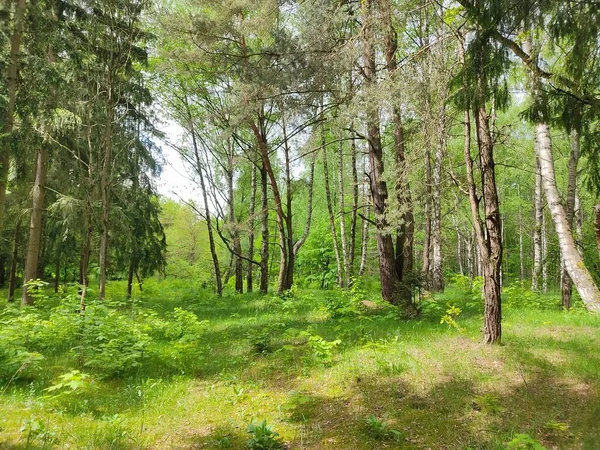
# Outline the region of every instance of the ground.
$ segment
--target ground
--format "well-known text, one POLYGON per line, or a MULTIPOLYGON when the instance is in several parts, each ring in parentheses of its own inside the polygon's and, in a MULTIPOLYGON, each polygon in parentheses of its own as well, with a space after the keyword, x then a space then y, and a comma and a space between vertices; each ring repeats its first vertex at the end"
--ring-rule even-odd
POLYGON ((123 302, 114 304, 123 318, 141 324, 152 341, 147 343, 133 370, 124 370, 108 375, 101 368, 77 359, 77 349, 48 352, 37 371, 0 383, 0 449, 217 449, 270 448, 247 442, 257 435, 246 432, 250 423, 260 424, 264 419, 287 449, 498 449, 513 448, 600 449, 600 318, 581 310, 566 312, 551 308, 519 307, 519 298, 513 298, 504 309, 502 346, 487 346, 481 343, 481 314, 476 294, 451 286, 443 296, 433 297, 423 305, 423 315, 419 320, 401 321, 393 308, 383 305, 365 292, 346 296, 337 291, 300 290, 282 299, 271 295, 229 295, 219 299, 186 282, 152 281, 133 305, 123 302), (168 330, 175 319, 174 307, 196 314, 194 337, 168 330), (62 386, 48 392, 47 388, 59 384, 61 374, 71 374, 61 380, 80 380, 80 374, 85 374, 77 390, 62 386), (450 304, 463 311, 440 323, 450 304))

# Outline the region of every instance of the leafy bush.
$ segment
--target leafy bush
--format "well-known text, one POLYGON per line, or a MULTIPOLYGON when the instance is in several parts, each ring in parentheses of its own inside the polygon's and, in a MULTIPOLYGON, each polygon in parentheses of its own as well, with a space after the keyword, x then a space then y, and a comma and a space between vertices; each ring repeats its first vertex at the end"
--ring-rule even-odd
POLYGON ((252 329, 247 333, 247 337, 250 344, 255 352, 261 354, 273 352, 272 339, 274 334, 285 327, 285 323, 271 323, 258 328, 252 329))
POLYGON ((380 440, 394 440, 398 441, 404 438, 403 433, 397 430, 391 428, 387 423, 371 414, 366 418, 365 423, 368 431, 375 439, 380 440))
POLYGON ((541 443, 529 435, 527 434, 516 434, 513 440, 507 443, 507 449, 522 450, 548 450, 541 443))
POLYGON ((247 432, 252 436, 247 442, 248 449, 253 450, 277 450, 284 449, 284 445, 279 438, 279 433, 275 432, 267 423, 265 419, 262 422, 257 424, 253 421, 247 426, 247 432))
POLYGON ((316 362, 325 366, 331 365, 333 361, 333 352, 334 348, 341 344, 341 340, 337 339, 333 341, 327 341, 322 337, 315 334, 310 329, 303 334, 309 338, 307 342, 311 350, 311 356, 316 362))
POLYGON ((117 312, 100 303, 94 302, 87 307, 84 313, 79 316, 78 331, 80 345, 73 349, 83 362, 86 367, 103 377, 110 377, 127 373, 140 366, 146 353, 150 338, 132 319, 117 312))

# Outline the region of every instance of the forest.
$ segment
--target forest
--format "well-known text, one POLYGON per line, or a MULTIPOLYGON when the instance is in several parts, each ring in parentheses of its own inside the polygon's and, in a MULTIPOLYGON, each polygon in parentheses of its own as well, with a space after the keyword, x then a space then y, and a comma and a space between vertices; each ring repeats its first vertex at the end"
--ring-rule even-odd
POLYGON ((367 449, 600 449, 600 4, 594 0, 2 0, 0 7, 0 255, 0 449, 91 449, 367 449), (176 175, 189 189, 159 189, 174 157, 184 169, 176 175))

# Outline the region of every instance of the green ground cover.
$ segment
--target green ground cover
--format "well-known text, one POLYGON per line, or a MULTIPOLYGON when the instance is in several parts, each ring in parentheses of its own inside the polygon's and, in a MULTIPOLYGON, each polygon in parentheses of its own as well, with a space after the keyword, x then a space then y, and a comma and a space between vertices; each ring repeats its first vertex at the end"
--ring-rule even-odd
POLYGON ((298 290, 285 296, 233 295, 217 298, 189 281, 149 281, 131 303, 119 297, 124 285, 113 281, 106 304, 88 303, 85 315, 79 315, 75 286, 58 296, 41 295, 37 306, 20 312, 3 302, 0 314, 0 448, 5 449, 276 449, 494 449, 521 448, 600 449, 600 318, 577 308, 567 313, 554 306, 560 300, 554 296, 539 297, 513 285, 504 291, 503 345, 490 347, 480 343, 481 303, 477 286, 471 290, 465 281, 458 278, 445 294, 424 300, 421 319, 402 322, 393 308, 375 301, 376 295, 357 288, 353 292, 298 290))

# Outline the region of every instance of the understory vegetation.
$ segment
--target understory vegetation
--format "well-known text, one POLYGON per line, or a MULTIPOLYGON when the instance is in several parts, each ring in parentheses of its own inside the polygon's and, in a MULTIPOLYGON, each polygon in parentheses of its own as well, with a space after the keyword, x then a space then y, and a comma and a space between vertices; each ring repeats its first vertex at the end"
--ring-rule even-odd
POLYGON ((150 279, 129 301, 122 297, 122 282, 109 283, 105 302, 90 301, 83 313, 79 312, 80 300, 76 286, 64 288, 57 294, 39 290, 35 306, 19 309, 4 302, 0 315, 0 447, 4 449, 170 449, 177 448, 244 449, 441 448, 456 449, 556 448, 596 448, 600 439, 600 359, 598 355, 600 318, 586 312, 578 298, 570 311, 563 311, 558 294, 534 295, 517 285, 504 288, 504 345, 491 347, 481 343, 481 280, 455 276, 444 294, 422 297, 420 320, 400 321, 398 308, 381 301, 379 293, 363 287, 360 278, 349 291, 296 289, 283 295, 227 294, 218 299, 198 282, 150 279))

